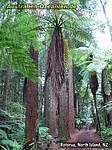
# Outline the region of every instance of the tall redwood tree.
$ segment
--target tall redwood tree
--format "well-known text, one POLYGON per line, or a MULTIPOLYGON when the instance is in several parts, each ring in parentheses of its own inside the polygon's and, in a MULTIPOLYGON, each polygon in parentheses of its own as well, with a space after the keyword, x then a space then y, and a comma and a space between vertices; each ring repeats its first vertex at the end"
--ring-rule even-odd
MULTIPOLYGON (((38 118, 38 87, 37 83, 33 83, 32 81, 27 79, 26 81, 25 79, 24 94, 24 98, 23 96, 24 100, 26 109, 25 127, 25 132, 27 141, 28 141, 32 142, 36 135, 37 120, 38 118)), ((33 60, 33 62, 36 66, 37 68, 38 62, 38 52, 34 50, 33 46, 31 44, 30 47, 30 55, 33 60)))

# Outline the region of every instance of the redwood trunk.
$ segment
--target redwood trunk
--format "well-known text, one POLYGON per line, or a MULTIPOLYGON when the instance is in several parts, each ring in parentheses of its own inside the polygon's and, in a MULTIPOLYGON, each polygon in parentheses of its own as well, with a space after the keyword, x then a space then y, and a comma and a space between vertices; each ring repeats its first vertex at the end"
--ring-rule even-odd
POLYGON ((38 117, 37 112, 38 108, 37 93, 37 84, 35 84, 31 81, 28 80, 27 85, 27 94, 26 99, 27 97, 26 104, 26 137, 27 141, 32 141, 35 136, 36 131, 36 127, 37 115, 38 117))
POLYGON ((69 134, 69 125, 68 127, 69 116, 68 111, 69 113, 68 104, 68 97, 66 91, 66 81, 65 81, 62 86, 60 91, 59 104, 59 137, 62 138, 68 139, 70 135, 69 134))
MULTIPOLYGON (((107 70, 103 69, 102 71, 101 78, 101 85, 102 93, 103 101, 103 105, 105 105, 107 101, 107 95, 105 93, 105 89, 103 88, 105 88, 104 84, 105 78, 105 71, 107 70)), ((108 124, 108 116, 107 111, 104 112, 105 125, 107 128, 108 124)))
POLYGON ((51 92, 50 96, 51 94, 50 107, 50 122, 49 127, 50 125, 50 131, 53 136, 56 136, 57 134, 56 130, 57 128, 57 120, 56 116, 57 108, 57 104, 58 100, 56 95, 54 87, 53 87, 51 83, 51 90, 50 94, 51 92))
POLYGON ((46 84, 45 94, 44 92, 45 96, 44 99, 45 97, 44 102, 44 111, 45 125, 47 127, 49 127, 49 118, 50 120, 49 115, 50 110, 49 106, 50 108, 49 97, 49 80, 46 84))
MULTIPOLYGON (((50 131, 51 135, 56 136, 57 134, 56 129, 57 131, 57 118, 56 114, 57 112, 58 98, 56 92, 57 94, 56 89, 55 85, 56 86, 55 84, 54 86, 54 78, 56 77, 52 77, 56 75, 52 75, 52 73, 51 74, 51 79, 50 77, 51 82, 51 86, 50 89, 51 87, 50 94, 50 108, 49 123, 50 131)), ((50 3, 53 4, 58 4, 59 2, 59 0, 50 0, 50 3)), ((54 47, 55 47, 55 42, 52 48, 51 47, 52 51, 53 51, 53 47, 54 47)), ((47 110, 46 114, 47 113, 46 115, 48 115, 49 112, 47 110)), ((53 57, 53 55, 55 56, 55 54, 51 53, 53 54, 51 57, 53 57)), ((52 40, 54 37, 52 35, 52 40)), ((52 42, 53 44, 53 39, 52 41, 51 45, 52 45, 52 42)), ((48 125, 48 122, 46 119, 47 123, 48 125)), ((49 51, 48 54, 49 56, 49 51)), ((47 103, 48 105, 48 100, 47 103)), ((57 42, 56 44, 58 44, 57 42)), ((55 63, 54 61, 53 63, 55 63)), ((52 72, 51 70, 50 73, 51 72, 52 72)))
MULTIPOLYGON (((38 118, 38 92, 37 92, 38 90, 37 83, 33 83, 32 81, 28 80, 27 79, 26 85, 24 91, 25 92, 24 95, 24 100, 26 108, 26 119, 25 117, 26 121, 25 123, 26 127, 25 125, 26 137, 27 141, 28 141, 32 142, 36 135, 37 120, 38 118)), ((36 51, 34 51, 32 44, 30 47, 30 55, 33 60, 34 63, 37 67, 37 61, 38 55, 36 51)))

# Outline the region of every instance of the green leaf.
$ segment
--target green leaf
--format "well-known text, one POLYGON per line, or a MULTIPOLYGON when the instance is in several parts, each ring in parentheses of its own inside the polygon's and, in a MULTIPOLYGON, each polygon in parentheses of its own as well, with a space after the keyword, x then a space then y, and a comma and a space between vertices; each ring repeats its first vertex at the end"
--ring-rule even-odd
POLYGON ((8 145, 13 147, 14 142, 12 140, 6 139, 8 140, 3 140, 0 142, 4 145, 8 145))
POLYGON ((4 146, 0 145, 0 148, 4 149, 2 150, 7 150, 4 146))
POLYGON ((7 139, 7 133, 1 129, 0 130, 0 134, 3 138, 7 139))

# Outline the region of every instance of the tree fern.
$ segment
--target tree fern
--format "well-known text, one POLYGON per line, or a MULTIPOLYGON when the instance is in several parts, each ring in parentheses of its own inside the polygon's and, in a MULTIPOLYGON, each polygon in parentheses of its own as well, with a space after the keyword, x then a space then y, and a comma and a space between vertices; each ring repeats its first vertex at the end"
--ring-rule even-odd
POLYGON ((1 59, 1 62, 10 66, 11 66, 11 68, 21 73, 25 76, 32 80, 33 82, 37 82, 38 81, 37 74, 37 70, 35 66, 32 62, 32 60, 28 54, 28 49, 29 51, 28 45, 31 41, 32 43, 36 40, 36 31, 31 29, 34 28, 36 24, 36 22, 34 18, 28 15, 28 13, 24 12, 22 12, 15 16, 14 17, 14 13, 8 14, 6 16, 3 20, 1 24, 0 32, 2 36, 0 38, 0 47, 1 51, 0 55, 1 59))

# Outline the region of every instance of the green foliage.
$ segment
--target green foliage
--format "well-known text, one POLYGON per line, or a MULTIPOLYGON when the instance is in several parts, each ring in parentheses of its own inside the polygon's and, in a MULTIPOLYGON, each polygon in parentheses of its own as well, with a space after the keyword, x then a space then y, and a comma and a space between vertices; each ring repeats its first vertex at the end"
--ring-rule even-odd
POLYGON ((36 66, 31 62, 33 62, 31 58, 30 57, 27 53, 22 51, 23 50, 11 50, 11 52, 6 52, 8 51, 4 50, 1 55, 3 61, 2 62, 7 64, 7 65, 11 66, 12 69, 18 72, 19 72, 30 79, 32 79, 33 82, 36 82, 38 78, 37 77, 37 73, 36 66))
MULTIPOLYGON (((42 126, 44 127, 39 127, 39 141, 41 142, 41 146, 40 147, 47 147, 47 144, 52 141, 54 141, 54 138, 50 135, 49 131, 51 130, 49 128, 42 126)), ((33 150, 35 150, 34 146, 32 149, 33 150)), ((42 148, 40 148, 40 149, 41 149, 42 148)))
POLYGON ((83 86, 82 84, 82 87, 80 89, 80 95, 84 98, 88 98, 88 93, 89 95, 88 91, 88 87, 85 85, 83 86))
POLYGON ((75 48, 70 50, 70 54, 73 58, 74 59, 74 63, 79 66, 83 65, 89 62, 87 61, 88 53, 88 48, 86 47, 78 47, 80 48, 75 48))
POLYGON ((59 142, 63 143, 67 141, 66 137, 64 136, 65 137, 58 138, 59 142))
POLYGON ((24 118, 25 109, 22 104, 19 103, 21 102, 16 102, 10 101, 8 104, 8 109, 10 113, 12 116, 24 118))
POLYGON ((7 139, 7 135, 6 132, 0 129, 0 137, 3 138, 7 139))
POLYGON ((105 91, 106 95, 110 95, 111 89, 110 84, 108 80, 109 79, 105 80, 105 91))
POLYGON ((44 119, 40 119, 38 125, 38 127, 43 127, 44 125, 44 119))
POLYGON ((103 111, 105 111, 105 109, 108 113, 112 111, 112 101, 110 101, 106 103, 105 104, 101 109, 103 111))
POLYGON ((4 111, 0 110, 0 122, 1 120, 0 129, 0 135, 2 136, 0 136, 2 143, 0 143, 4 145, 8 145, 12 146, 13 144, 18 145, 16 144, 21 145, 22 145, 24 141, 24 119, 20 117, 11 116, 10 114, 4 111), (15 143, 14 141, 15 138, 15 143))
POLYGON ((20 149, 20 145, 15 141, 10 140, 6 139, 8 140, 2 140, 2 142, 1 143, 7 147, 9 150, 10 148, 8 147, 12 147, 13 149, 14 150, 19 150, 20 149))
POLYGON ((47 10, 46 16, 45 18, 43 17, 40 22, 42 27, 45 28, 43 27, 50 28, 48 27, 53 27, 55 26, 55 22, 58 21, 61 25, 63 28, 63 34, 65 37, 68 33, 72 33, 73 34, 73 38, 71 38, 75 41, 79 41, 85 43, 90 42, 94 42, 93 40, 93 36, 92 36, 90 27, 91 19, 88 18, 83 16, 78 16, 77 13, 76 9, 79 3, 79 1, 74 1, 74 3, 72 4, 76 5, 76 6, 75 10, 69 9, 70 10, 66 9, 67 10, 63 9, 60 9, 56 11, 51 10, 47 10))
POLYGON ((39 133, 41 137, 46 137, 48 135, 49 129, 50 128, 44 127, 40 127, 39 129, 39 133))
POLYGON ((0 34, 1 34, 0 41, 0 54, 1 62, 8 65, 13 69, 21 73, 25 76, 32 80, 33 82, 37 82, 37 71, 36 66, 32 63, 33 61, 30 57, 28 53, 30 43, 35 43, 36 39, 37 40, 36 36, 36 32, 35 27, 37 23, 34 17, 26 12, 22 11, 22 12, 15 15, 15 13, 14 12, 10 12, 10 14, 5 13, 5 17, 2 21, 1 23, 0 34))
POLYGON ((84 123, 83 122, 80 118, 77 118, 76 121, 76 125, 78 125, 78 126, 84 123))
POLYGON ((20 146, 16 141, 10 140, 9 141, 8 134, 6 133, 7 132, 1 129, 0 130, 0 136, 1 134, 0 139, 0 147, 4 149, 10 150, 11 146, 13 149, 14 150, 19 150, 20 148, 20 146))
MULTIPOLYGON (((92 47, 94 58, 93 62, 88 62, 88 56, 91 51, 91 48, 87 45, 91 44, 95 44, 92 35, 92 31, 91 26, 94 27, 96 23, 98 24, 97 28, 100 28, 103 32, 105 28, 105 23, 99 22, 95 22, 91 19, 80 15, 80 12, 77 12, 80 10, 84 12, 83 8, 87 8, 86 4, 87 0, 71 0, 66 1, 62 0, 61 2, 66 3, 74 3, 77 7, 81 3, 81 9, 77 10, 76 9, 70 10, 56 10, 58 11, 50 10, 46 10, 46 16, 40 16, 37 22, 33 15, 31 11, 23 10, 5 10, 4 8, 6 5, 5 0, 1 1, 5 4, 0 6, 0 13, 2 14, 2 18, 0 24, 0 63, 8 65, 11 69, 16 71, 34 82, 38 81, 37 73, 37 69, 29 55, 29 46, 30 44, 34 45, 34 48, 39 50, 39 61, 44 58, 45 51, 49 46, 51 38, 50 39, 52 28, 49 27, 54 27, 54 23, 57 19, 60 24, 62 23, 63 37, 72 39, 71 44, 70 51, 67 51, 67 55, 72 56, 75 65, 74 70, 75 85, 76 87, 74 92, 80 102, 79 107, 81 112, 80 117, 75 120, 77 125, 85 124, 88 118, 90 118, 92 114, 91 107, 91 96, 89 90, 86 93, 86 89, 89 77, 89 71, 101 71, 105 66, 108 62, 106 77, 105 82, 105 94, 110 95, 111 90, 110 86, 110 82, 112 79, 112 58, 110 62, 109 54, 105 60, 105 54, 100 61, 100 52, 96 51, 97 47, 92 47), (43 39, 37 39, 37 34, 41 34, 43 39)), ((0 122, 1 120, 0 129, 0 146, 4 149, 8 149, 9 147, 13 147, 13 150, 18 150, 23 143, 24 139, 25 118, 24 117, 24 107, 18 102, 12 102, 12 101, 8 103, 8 113, 0 110, 0 122), (17 139, 14 141, 12 140, 17 139)), ((49 128, 44 127, 43 120, 40 120, 38 125, 39 129, 39 135, 40 139, 46 142, 54 140, 52 136, 49 133, 49 128)), ((112 137, 112 132, 111 134, 110 129, 103 128, 102 134, 104 139, 107 137, 106 141, 107 140, 112 137)), ((108 102, 102 109, 106 109, 109 113, 112 109, 112 102, 108 102)), ((91 11, 93 7, 96 7, 95 0, 90 7, 88 7, 91 11)), ((63 137, 59 140, 63 142, 66 141, 66 137, 63 137)), ((22 2, 25 0, 20 0, 17 2, 22 2)), ((42 1, 37 1, 42 3, 42 1)))
POLYGON ((110 95, 111 91, 111 83, 110 85, 111 77, 111 71, 108 66, 108 63, 107 66, 105 70, 104 83, 104 87, 105 93, 106 95, 110 95))
POLYGON ((45 141, 51 141, 55 139, 49 134, 49 128, 45 127, 40 127, 39 130, 39 135, 40 139, 43 139, 45 141))
POLYGON ((0 145, 0 148, 4 149, 2 150, 7 150, 4 146, 0 145))
POLYGON ((103 142, 105 142, 109 143, 110 146, 112 146, 112 128, 107 128, 103 127, 102 130, 102 136, 103 142))
POLYGON ((16 49, 20 49, 27 50, 26 47, 27 49, 27 44, 33 40, 34 40, 35 36, 35 30, 32 30, 35 26, 36 23, 34 18, 32 17, 34 16, 29 16, 27 12, 22 12, 20 13, 15 16, 14 15, 12 12, 11 15, 9 15, 7 14, 5 19, 2 22, 2 24, 0 32, 2 35, 0 44, 0 48, 5 48, 9 47, 13 49, 16 48, 16 49))
POLYGON ((16 142, 18 141, 14 141, 13 146, 13 150, 20 150, 21 146, 16 142))

